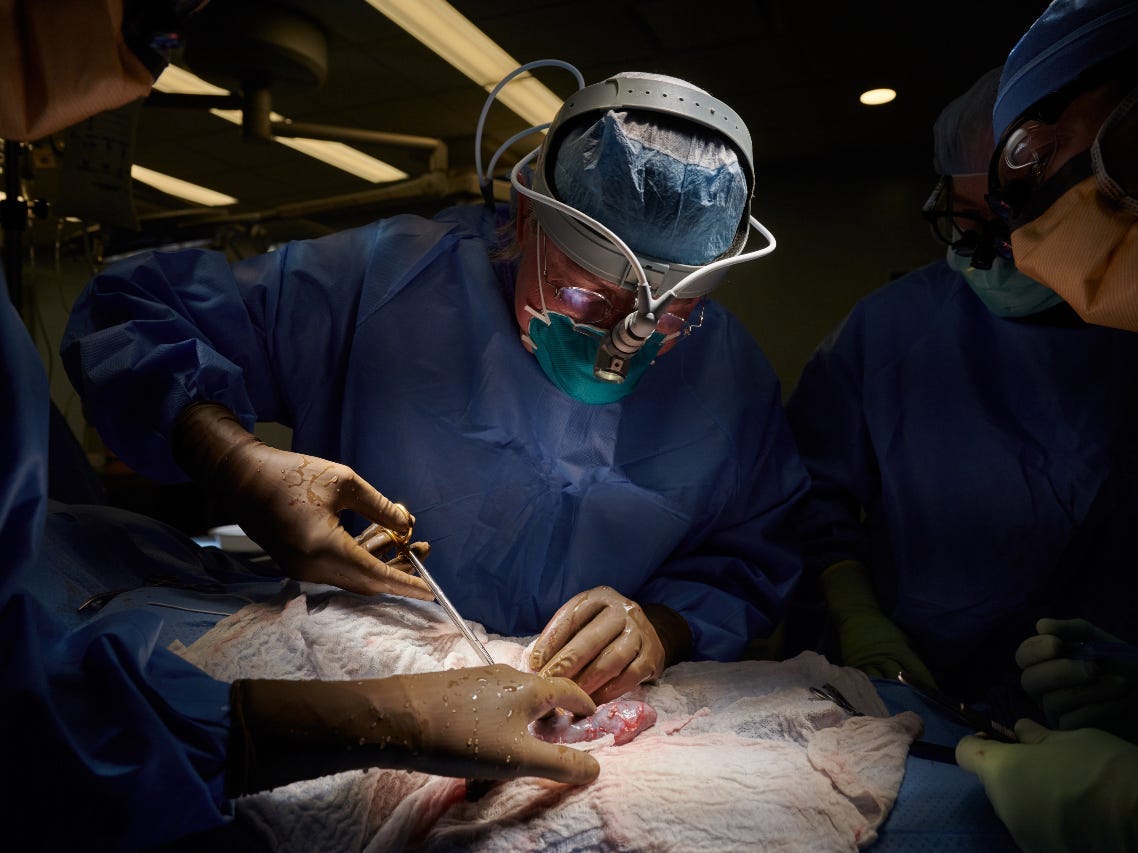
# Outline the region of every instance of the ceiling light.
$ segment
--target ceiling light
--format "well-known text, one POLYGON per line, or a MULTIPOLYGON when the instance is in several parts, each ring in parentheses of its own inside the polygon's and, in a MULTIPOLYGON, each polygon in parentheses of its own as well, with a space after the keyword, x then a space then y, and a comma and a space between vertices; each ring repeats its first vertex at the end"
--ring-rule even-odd
MULTIPOLYGON (((373 183, 396 181, 409 177, 408 173, 340 142, 288 137, 274 137, 275 141, 342 170, 373 183)), ((179 66, 169 65, 156 81, 154 88, 166 93, 209 95, 229 95, 230 91, 207 82, 179 66)), ((241 111, 210 109, 212 114, 238 125, 242 123, 241 111)), ((273 112, 270 117, 271 121, 286 121, 285 117, 273 112)))
POLYGON ((155 82, 153 88, 163 92, 179 94, 224 95, 230 94, 228 90, 206 82, 192 73, 182 68, 171 64, 165 68, 155 82))
POLYGON ((239 200, 231 196, 154 171, 138 165, 132 165, 131 170, 132 178, 170 195, 207 206, 216 206, 234 204, 239 200))
POLYGON ((863 105, 872 106, 880 105, 888 103, 892 101, 896 98, 896 91, 890 88, 877 88, 865 91, 859 96, 859 100, 863 105))
MULTIPOLYGON (((444 0, 365 0, 372 6, 481 87, 488 91, 522 63, 512 57, 444 0)), ((561 99, 532 76, 522 75, 499 93, 498 99, 515 113, 533 125, 552 121, 562 103, 561 99)))

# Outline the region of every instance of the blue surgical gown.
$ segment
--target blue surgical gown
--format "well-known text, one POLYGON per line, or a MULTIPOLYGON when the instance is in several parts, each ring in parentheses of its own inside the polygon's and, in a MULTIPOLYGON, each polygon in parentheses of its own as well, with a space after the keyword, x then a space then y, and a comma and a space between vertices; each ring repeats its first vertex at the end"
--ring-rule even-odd
POLYGON ((1065 305, 1020 321, 991 315, 957 272, 941 261, 919 269, 862 299, 809 360, 786 408, 813 485, 804 511, 807 572, 812 576, 842 559, 859 559, 869 566, 883 611, 907 633, 942 685, 983 696, 1019 674, 1012 659, 1017 644, 1033 633, 1036 618, 1082 616, 1126 636, 1138 630, 1138 597, 1132 532, 1138 515, 1138 334, 1082 324, 1065 305))
POLYGON ((400 216, 232 263, 214 251, 156 252, 125 260, 96 277, 77 302, 61 348, 68 371, 102 437, 131 467, 157 480, 185 479, 171 456, 169 433, 177 413, 196 400, 213 400, 233 410, 248 430, 258 421, 282 422, 293 429, 293 450, 346 463, 391 499, 405 504, 416 517, 415 537, 431 542, 430 570, 462 615, 504 635, 539 633, 560 605, 578 592, 606 583, 635 600, 667 605, 688 619, 699 658, 732 659, 750 638, 770 633, 801 570, 790 518, 808 482, 785 420, 777 378, 748 332, 718 304, 707 301, 702 325, 648 370, 633 393, 615 404, 591 405, 573 400, 547 380, 535 358, 521 346, 512 304, 513 267, 495 261, 504 213, 473 205, 450 208, 433 219, 400 216))
POLYGON ((154 643, 162 620, 156 613, 136 611, 80 620, 74 602, 105 584, 129 582, 132 570, 151 571, 155 563, 142 557, 151 537, 133 538, 109 507, 79 507, 63 512, 48 512, 49 403, 47 377, 31 340, 11 304, 0 273, 0 538, 0 799, 9 834, 20 840, 19 849, 68 850, 141 850, 226 825, 233 811, 223 794, 228 718, 228 687, 154 643))

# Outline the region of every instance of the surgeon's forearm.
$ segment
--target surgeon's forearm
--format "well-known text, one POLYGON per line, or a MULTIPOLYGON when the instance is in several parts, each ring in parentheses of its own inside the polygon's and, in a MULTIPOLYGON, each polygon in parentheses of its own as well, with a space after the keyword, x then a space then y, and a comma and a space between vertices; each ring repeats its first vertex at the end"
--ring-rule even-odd
POLYGON ((685 618, 677 612, 663 604, 642 604, 642 609, 658 636, 664 648, 665 667, 690 659, 693 649, 693 635, 690 627, 685 618))
POLYGON ((258 443, 258 439, 242 427, 236 416, 227 407, 211 402, 200 402, 191 405, 182 411, 175 422, 171 434, 172 449, 176 461, 192 479, 212 490, 217 482, 217 476, 224 462, 243 447, 258 443))
POLYGON ((399 677, 382 680, 386 689, 398 700, 383 708, 351 682, 240 680, 233 683, 230 694, 231 718, 226 794, 235 797, 348 770, 381 767, 400 769, 411 766, 420 737, 417 722, 405 706, 399 677))

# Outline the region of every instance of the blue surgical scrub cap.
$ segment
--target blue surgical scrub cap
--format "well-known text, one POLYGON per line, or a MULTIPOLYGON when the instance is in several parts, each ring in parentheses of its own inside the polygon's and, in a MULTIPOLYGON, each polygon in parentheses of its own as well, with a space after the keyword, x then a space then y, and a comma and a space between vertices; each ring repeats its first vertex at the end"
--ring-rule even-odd
POLYGON ((934 142, 933 166, 937 175, 954 176, 987 174, 994 145, 991 116, 1002 67, 996 67, 986 73, 970 87, 968 91, 948 104, 935 121, 933 130, 934 142))
POLYGON ((997 138, 1032 105, 1069 84, 1090 68, 1138 44, 1138 0, 1053 0, 1011 51, 1005 64, 993 113, 993 129, 997 138))
POLYGON ((567 131, 555 155, 553 182, 558 198, 613 229, 636 253, 671 262, 695 265, 708 264, 731 249, 749 197, 747 176, 735 150, 722 136, 695 124, 649 112, 608 110, 596 120, 567 131))

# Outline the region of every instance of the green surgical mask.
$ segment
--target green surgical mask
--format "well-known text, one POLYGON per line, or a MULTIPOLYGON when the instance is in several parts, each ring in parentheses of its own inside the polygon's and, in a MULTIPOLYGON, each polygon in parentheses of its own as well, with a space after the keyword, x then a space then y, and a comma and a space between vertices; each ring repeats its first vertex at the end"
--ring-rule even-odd
POLYGON ((1016 268, 1014 264, 1000 257, 995 258, 990 269, 977 269, 971 266, 970 259, 960 255, 951 248, 947 249, 947 260, 950 266, 962 274, 973 291, 993 314, 1002 317, 1023 317, 1038 313, 1062 302, 1062 297, 1016 268))
POLYGON ((530 322, 528 334, 534 346, 534 353, 545 374, 559 389, 577 400, 591 404, 604 404, 614 402, 628 395, 657 354, 664 341, 664 336, 658 332, 653 333, 643 347, 632 359, 626 379, 621 383, 611 383, 596 379, 593 374, 593 367, 598 349, 605 333, 590 327, 575 325, 569 318, 549 311, 546 315, 550 321, 548 325, 536 316, 530 322))

